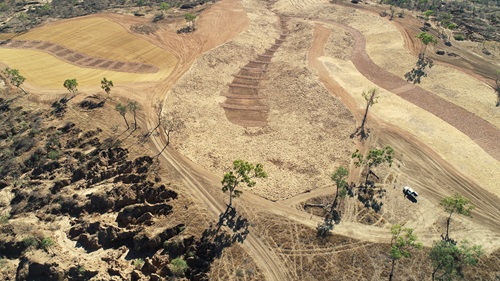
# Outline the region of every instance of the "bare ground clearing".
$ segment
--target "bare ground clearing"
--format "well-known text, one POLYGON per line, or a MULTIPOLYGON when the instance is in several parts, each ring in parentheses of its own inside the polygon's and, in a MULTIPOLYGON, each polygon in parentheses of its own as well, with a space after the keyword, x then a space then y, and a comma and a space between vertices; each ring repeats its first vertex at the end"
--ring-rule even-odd
MULTIPOLYGON (((372 135, 363 146, 392 144, 397 150, 398 166, 380 173, 389 175, 381 183, 389 190, 382 220, 369 225, 359 223, 367 214, 354 207, 335 231, 336 235, 334 241, 320 245, 313 239, 315 227, 321 218, 290 207, 315 196, 328 194, 331 183, 328 176, 337 165, 348 165, 350 154, 358 145, 348 138, 362 112, 361 91, 374 84, 360 74, 348 59, 355 38, 337 27, 320 26, 303 19, 308 17, 340 20, 348 24, 370 26, 368 17, 362 22, 363 14, 352 17, 353 10, 331 5, 325 1, 280 1, 273 7, 286 14, 300 16, 289 21, 290 35, 272 60, 268 73, 270 79, 262 82, 262 95, 266 97, 270 107, 269 122, 265 128, 244 129, 227 121, 219 104, 225 98, 219 95, 225 92, 233 74, 267 48, 279 37, 278 17, 267 9, 264 2, 245 0, 240 7, 237 1, 221 1, 199 18, 197 33, 181 36, 174 35, 169 26, 160 26, 156 33, 138 35, 159 45, 175 54, 180 62, 170 76, 159 83, 127 84, 116 88, 117 100, 136 99, 144 106, 144 127, 153 128, 155 117, 152 106, 156 101, 166 99, 167 108, 186 121, 187 129, 173 139, 176 150, 168 148, 163 156, 176 180, 183 183, 186 196, 205 203, 209 217, 214 218, 225 209, 224 198, 220 192, 220 177, 235 158, 265 163, 271 178, 258 184, 253 192, 246 192, 236 206, 255 226, 242 248, 246 254, 235 248, 227 252, 212 273, 215 278, 239 277, 239 257, 249 255, 268 280, 327 280, 334 274, 343 274, 363 280, 375 280, 387 277, 387 268, 379 265, 378 261, 387 259, 385 245, 389 240, 388 223, 405 222, 414 228, 427 247, 440 238, 443 222, 439 198, 457 191, 471 197, 478 207, 473 219, 454 218, 452 229, 457 238, 465 238, 484 245, 488 253, 495 253, 500 241, 497 221, 499 213, 495 182, 491 180, 499 163, 453 127, 386 91, 382 91, 382 102, 376 105, 369 118, 372 135), (400 200, 399 187, 408 183, 419 188, 425 201, 408 207, 409 202, 400 200), (337 264, 351 260, 349 270, 338 272, 337 264), (326 264, 328 275, 320 275, 321 264, 326 264), (323 258, 331 254, 339 262, 333 263, 323 258), (360 270, 359 264, 368 265, 369 270, 360 270), (446 145, 450 138, 460 143, 446 145), (275 203, 261 197, 275 200, 289 198, 275 203), (291 197, 307 190, 311 192, 291 197), (331 35, 329 28, 337 32, 331 35)), ((164 141, 163 136, 153 136, 151 150, 158 151, 164 141)), ((417 279, 424 278, 421 270, 411 277, 417 279)), ((109 121, 106 114, 92 117, 109 121)), ((119 116, 115 113, 113 122, 120 123, 119 116)), ((131 28, 131 23, 121 22, 124 27, 131 28)), ((397 41, 402 37, 394 36, 387 39, 397 41)), ((87 126, 94 126, 90 117, 87 126)))

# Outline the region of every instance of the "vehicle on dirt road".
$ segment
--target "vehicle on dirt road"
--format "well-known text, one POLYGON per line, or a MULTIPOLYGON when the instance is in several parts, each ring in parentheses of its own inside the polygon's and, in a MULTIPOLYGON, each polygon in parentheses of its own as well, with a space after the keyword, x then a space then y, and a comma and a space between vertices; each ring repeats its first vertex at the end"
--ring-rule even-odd
POLYGON ((405 195, 406 196, 410 196, 414 198, 415 199, 417 199, 418 195, 418 193, 410 187, 409 186, 405 186, 404 188, 403 186, 403 192, 405 195))

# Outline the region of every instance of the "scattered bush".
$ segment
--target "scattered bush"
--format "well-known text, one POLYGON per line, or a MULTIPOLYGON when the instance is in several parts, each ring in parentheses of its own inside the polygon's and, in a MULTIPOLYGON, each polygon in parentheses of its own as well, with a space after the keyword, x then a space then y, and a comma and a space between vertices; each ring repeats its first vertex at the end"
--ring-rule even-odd
POLYGON ((40 244, 41 248, 45 250, 46 250, 54 245, 55 243, 51 237, 46 237, 44 238, 43 238, 40 244))
POLYGON ((30 236, 23 239, 22 242, 26 248, 35 248, 35 249, 39 247, 39 243, 37 239, 31 236, 30 236))
POLYGON ((141 269, 145 262, 144 261, 142 258, 137 258, 139 259, 135 259, 133 263, 134 267, 139 270, 141 269))
POLYGON ((0 225, 4 225, 9 223, 9 216, 7 215, 0 215, 0 225))
POLYGON ((60 156, 60 152, 56 150, 53 150, 49 152, 47 156, 49 159, 53 160, 57 160, 60 156))
POLYGON ((170 268, 173 273, 177 276, 180 277, 184 276, 184 274, 188 267, 186 262, 182 257, 178 257, 178 258, 173 259, 170 264, 170 268))
POLYGON ((465 36, 462 34, 454 34, 454 39, 458 41, 462 41, 465 40, 465 36))

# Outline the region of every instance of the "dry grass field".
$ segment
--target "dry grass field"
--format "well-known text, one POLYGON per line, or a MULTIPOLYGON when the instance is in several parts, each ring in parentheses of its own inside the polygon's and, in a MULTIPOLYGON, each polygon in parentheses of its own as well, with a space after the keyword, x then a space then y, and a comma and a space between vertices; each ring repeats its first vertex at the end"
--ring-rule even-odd
POLYGON ((15 40, 38 41, 49 42, 96 59, 107 59, 118 62, 138 63, 152 65, 158 69, 153 73, 137 73, 132 69, 126 69, 121 72, 96 68, 83 67, 79 65, 77 60, 63 60, 56 55, 38 50, 0 48, 1 62, 9 67, 18 69, 27 79, 27 84, 33 87, 40 87, 52 89, 61 88, 64 80, 70 78, 76 78, 81 87, 100 85, 99 81, 104 77, 115 82, 116 85, 138 82, 158 81, 167 78, 175 67, 178 59, 170 52, 128 32, 124 27, 106 18, 91 16, 58 22, 32 30, 25 34, 15 37, 15 40))

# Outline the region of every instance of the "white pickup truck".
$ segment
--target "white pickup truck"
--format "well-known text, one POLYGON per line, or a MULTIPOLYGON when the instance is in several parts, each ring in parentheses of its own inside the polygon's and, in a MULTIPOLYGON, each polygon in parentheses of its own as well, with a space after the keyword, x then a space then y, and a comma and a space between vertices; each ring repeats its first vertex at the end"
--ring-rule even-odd
POLYGON ((415 191, 410 187, 409 186, 405 186, 403 189, 404 194, 408 196, 408 195, 414 197, 414 198, 418 197, 418 193, 415 191))

